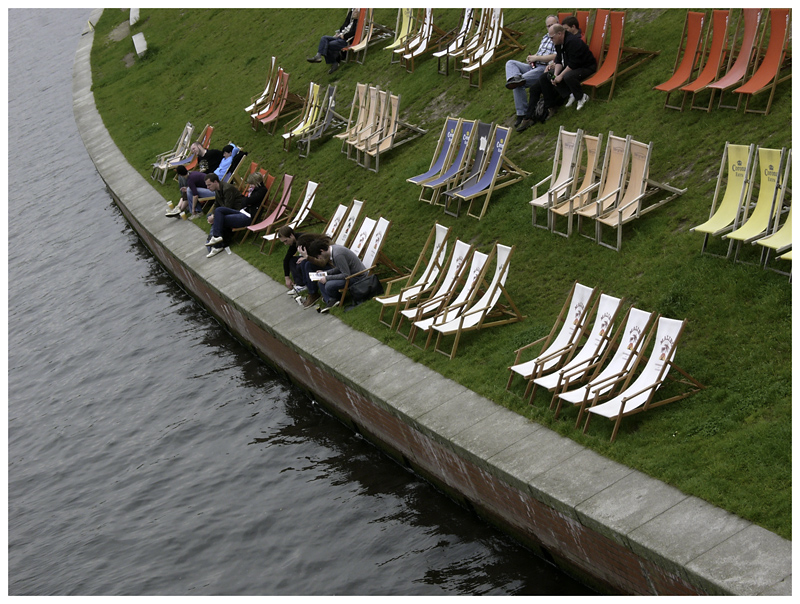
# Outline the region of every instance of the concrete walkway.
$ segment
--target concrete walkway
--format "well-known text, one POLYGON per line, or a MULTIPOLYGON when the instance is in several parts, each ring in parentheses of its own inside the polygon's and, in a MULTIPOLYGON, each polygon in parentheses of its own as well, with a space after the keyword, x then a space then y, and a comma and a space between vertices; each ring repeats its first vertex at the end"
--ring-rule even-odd
POLYGON ((601 589, 626 593, 776 594, 791 595, 791 542, 637 471, 607 459, 464 388, 332 317, 302 311, 277 283, 232 253, 205 258, 205 232, 190 222, 164 219, 165 200, 126 160, 107 133, 93 103, 89 55, 94 34, 87 27, 76 54, 73 85, 75 118, 85 145, 100 174, 140 237, 178 281, 241 337, 293 379, 331 406, 332 410, 398 458, 563 567, 601 589), (357 351, 343 359, 342 350, 357 351))

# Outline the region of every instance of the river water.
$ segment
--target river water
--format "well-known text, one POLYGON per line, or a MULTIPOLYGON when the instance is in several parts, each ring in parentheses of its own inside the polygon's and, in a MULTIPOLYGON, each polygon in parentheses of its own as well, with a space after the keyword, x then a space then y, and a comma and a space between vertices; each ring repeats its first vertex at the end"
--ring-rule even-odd
POLYGON ((72 114, 71 77, 74 53, 88 10, 9 10, 8 389, 8 591, 9 595, 394 594, 584 594, 587 590, 474 516, 354 434, 243 347, 174 282, 138 240, 111 199, 81 143, 72 114))

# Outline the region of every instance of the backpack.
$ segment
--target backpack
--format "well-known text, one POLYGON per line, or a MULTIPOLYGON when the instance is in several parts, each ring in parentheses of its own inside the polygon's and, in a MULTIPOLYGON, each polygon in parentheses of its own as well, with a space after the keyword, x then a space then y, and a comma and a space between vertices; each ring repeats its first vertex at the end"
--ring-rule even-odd
POLYGON ((349 286, 349 291, 353 299, 355 306, 383 293, 383 287, 376 275, 369 275, 349 286))
POLYGON ((544 98, 540 97, 538 101, 534 110, 533 119, 534 123, 539 122, 544 123, 546 118, 547 110, 545 106, 544 98))

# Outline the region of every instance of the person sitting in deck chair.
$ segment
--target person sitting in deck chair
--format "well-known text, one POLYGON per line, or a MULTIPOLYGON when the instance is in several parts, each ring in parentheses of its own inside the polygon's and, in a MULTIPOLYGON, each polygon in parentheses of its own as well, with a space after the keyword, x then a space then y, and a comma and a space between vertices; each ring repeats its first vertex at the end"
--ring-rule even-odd
POLYGON ((178 166, 176 169, 179 181, 181 194, 181 200, 174 209, 167 211, 166 217, 179 217, 182 212, 188 211, 191 218, 195 218, 203 214, 200 209, 195 207, 195 199, 199 197, 203 198, 214 197, 214 193, 205 187, 205 183, 206 173, 194 171, 190 172, 183 166, 178 166))
MULTIPOLYGON (((308 283, 309 296, 303 306, 307 308, 314 304, 321 294, 324 302, 323 307, 318 311, 325 313, 338 304, 339 290, 345 286, 346 278, 351 275, 365 271, 365 266, 354 252, 346 247, 329 243, 328 239, 318 239, 309 244, 307 251, 309 261, 320 267, 326 267, 332 263, 333 267, 317 273, 320 279, 315 283, 311 277, 308 283), (318 293, 313 293, 311 287, 319 282, 318 293)), ((366 272, 354 280, 353 283, 357 282, 366 277, 366 272)))
POLYGON ((200 144, 195 142, 190 147, 190 152, 198 157, 197 170, 204 173, 209 173, 213 172, 217 169, 224 158, 224 152, 216 149, 206 149, 200 144))
POLYGON ((355 36, 357 24, 360 8, 351 8, 347 14, 346 18, 342 26, 335 32, 334 36, 322 36, 320 40, 317 52, 315 56, 306 58, 308 62, 319 63, 324 57, 327 64, 332 65, 327 73, 332 74, 339 68, 339 64, 341 57, 341 50, 349 46, 355 36))
MULTIPOLYGON (((516 114, 515 128, 519 126, 527 113, 528 105, 525 90, 537 83, 547 64, 555 59, 556 55, 555 47, 547 31, 541 41, 536 54, 527 56, 525 62, 510 60, 505 63, 505 71, 507 80, 506 88, 513 90, 516 114)), ((554 15, 547 15, 545 23, 548 30, 550 26, 558 23, 558 18, 554 15)))
POLYGON ((220 252, 229 245, 233 235, 232 228, 242 228, 251 224, 254 216, 260 208, 262 202, 267 193, 267 189, 263 181, 263 177, 260 172, 255 172, 246 179, 248 184, 255 185, 248 197, 241 196, 237 188, 229 183, 221 183, 215 174, 206 175, 208 184, 215 183, 216 206, 212 215, 207 220, 212 226, 210 235, 206 245, 211 248, 207 257, 212 257, 220 252), (239 203, 239 198, 244 200, 240 207, 236 207, 239 203), (221 205, 223 203, 232 203, 232 206, 221 205), (222 203, 220 199, 220 190, 222 190, 222 203), (211 180, 212 176, 218 179, 215 181, 211 180), (226 193, 231 200, 225 199, 226 193), (233 196, 234 191, 238 196, 233 196))

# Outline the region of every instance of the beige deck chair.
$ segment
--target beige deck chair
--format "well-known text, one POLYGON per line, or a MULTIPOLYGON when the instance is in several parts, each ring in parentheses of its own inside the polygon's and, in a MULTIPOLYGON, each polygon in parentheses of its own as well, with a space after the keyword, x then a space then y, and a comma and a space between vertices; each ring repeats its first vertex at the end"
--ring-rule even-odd
POLYGON ((350 106, 350 113, 347 121, 347 125, 344 131, 333 136, 343 141, 341 151, 345 154, 347 146, 347 141, 354 138, 356 132, 363 127, 367 117, 369 99, 368 90, 371 87, 367 84, 357 83, 353 101, 350 106))
POLYGON ((368 91, 368 111, 362 128, 355 132, 353 136, 345 140, 347 147, 347 158, 356 160, 357 156, 354 152, 358 146, 363 145, 363 141, 370 138, 375 132, 380 131, 385 120, 389 98, 389 91, 383 91, 376 87, 370 87, 368 91))
POLYGON ((396 27, 395 29, 396 33, 394 41, 383 49, 392 50, 404 44, 408 39, 411 32, 411 24, 413 20, 413 8, 399 8, 396 27))
POLYGON ((443 75, 449 75, 450 57, 463 56, 465 46, 467 42, 471 37, 476 25, 475 16, 476 10, 472 8, 465 8, 459 29, 452 39, 439 41, 437 51, 432 54, 437 58, 437 72, 443 75), (444 61, 444 70, 442 67, 442 61, 444 61))
POLYGON ((726 142, 723 154, 709 217, 707 221, 690 229, 689 231, 703 233, 704 237, 701 254, 706 253, 716 256, 722 256, 707 251, 707 246, 710 236, 716 236, 738 228, 742 208, 749 196, 752 172, 755 168, 755 154, 756 146, 752 144, 748 146, 731 144, 726 142), (722 199, 718 202, 723 179, 726 179, 726 188, 722 199))
POLYGON ((571 352, 571 357, 561 368, 546 374, 533 378, 533 387, 529 398, 532 402, 537 387, 541 387, 554 393, 550 406, 552 410, 558 397, 554 394, 567 388, 569 384, 579 383, 587 375, 594 363, 600 359, 610 341, 623 300, 606 294, 601 294, 595 303, 596 309, 589 311, 589 316, 595 316, 592 328, 580 350, 571 352))
POLYGON ((651 332, 651 327, 654 317, 652 313, 630 307, 621 323, 624 327, 616 331, 610 343, 600 359, 587 368, 588 380, 586 384, 576 389, 569 390, 574 384, 572 379, 566 379, 554 394, 554 401, 558 401, 553 419, 557 419, 565 402, 580 408, 574 428, 579 426, 587 407, 612 395, 621 378, 626 376, 632 371, 651 332))
POLYGON ((354 231, 354 228, 365 202, 354 199, 342 223, 338 229, 335 238, 332 240, 334 244, 338 245, 347 246, 354 231))
MULTIPOLYGON (((496 243, 495 248, 496 269, 492 280, 486 287, 483 295, 473 304, 469 305, 454 318, 448 321, 441 322, 437 321, 433 323, 432 328, 437 334, 434 350, 443 354, 452 360, 455 356, 461 336, 465 333, 486 328, 504 325, 523 320, 524 316, 520 313, 505 287, 510 267, 510 261, 514 251, 514 246, 510 247, 496 243), (444 338, 450 336, 455 337, 449 352, 440 347, 444 338), (502 296, 505 300, 506 304, 499 303, 502 296)), ((448 312, 458 310, 453 306, 449 305, 448 312)))
POLYGON ((631 139, 629 149, 631 160, 631 167, 624 195, 615 208, 596 219, 596 240, 598 244, 620 251, 622 241, 622 226, 674 199, 686 192, 686 188, 680 189, 668 184, 655 181, 649 178, 649 169, 653 143, 645 144, 631 139), (602 241, 602 229, 603 225, 617 230, 616 246, 608 244, 602 241), (654 202, 645 203, 654 195, 660 192, 666 192, 670 194, 654 202))
POLYGON ((783 204, 783 185, 781 177, 785 154, 785 147, 779 150, 758 147, 758 172, 760 176, 758 197, 755 206, 749 216, 745 219, 750 209, 749 201, 753 194, 754 182, 748 197, 748 203, 743 209, 741 226, 721 238, 729 240, 728 258, 735 244, 734 261, 737 261, 743 243, 750 243, 759 238, 766 236, 773 227, 783 204))
POLYGON ((654 344, 650 357, 640 374, 631 382, 633 371, 628 374, 622 391, 613 398, 601 404, 594 404, 586 410, 590 413, 587 417, 583 432, 587 430, 592 415, 603 416, 615 422, 611 437, 611 443, 616 439, 622 418, 685 398, 705 388, 702 384, 690 376, 683 370, 673 363, 678 343, 685 327, 685 321, 659 317, 654 344), (689 388, 685 391, 670 397, 654 402, 655 393, 668 379, 689 388), (676 378, 671 375, 674 368, 683 378, 676 378))
POLYGON ((532 186, 533 199, 529 202, 532 207, 532 226, 542 228, 549 228, 549 222, 546 218, 544 225, 537 225, 537 208, 544 209, 546 216, 549 215, 549 210, 559 198, 570 198, 574 190, 576 167, 580 165, 580 151, 582 147, 580 142, 584 132, 580 129, 575 132, 569 132, 560 125, 554 155, 552 173, 539 182, 532 186), (548 187, 540 196, 538 188, 548 182, 548 187))
POLYGON ((308 181, 300 195, 300 202, 296 204, 285 218, 280 219, 274 227, 272 232, 269 232, 263 236, 262 250, 265 242, 270 242, 269 255, 272 253, 275 243, 278 241, 277 230, 284 225, 291 227, 293 231, 297 230, 305 221, 309 216, 313 216, 317 221, 322 221, 322 217, 312 209, 312 207, 319 184, 313 181, 308 181))
POLYGON ((379 171, 380 159, 381 155, 427 133, 428 131, 411 124, 399 118, 399 112, 400 96, 391 94, 387 98, 387 105, 382 127, 360 143, 356 143, 353 147, 357 150, 356 159, 358 164, 376 173, 379 171))
POLYGON ((285 124, 284 129, 284 133, 282 134, 284 151, 288 152, 287 144, 295 137, 299 137, 306 133, 311 126, 317 120, 320 108, 320 85, 313 82, 309 83, 309 88, 302 112, 296 119, 285 124))
POLYGON ((587 322, 592 300, 595 294, 595 288, 590 288, 575 281, 549 334, 516 350, 514 364, 508 367, 510 373, 505 390, 510 390, 515 375, 519 375, 528 382, 523 398, 527 398, 534 384, 532 380, 560 368, 570 358, 578 343, 587 322), (540 353, 532 359, 521 362, 524 353, 541 344, 540 353))
POLYGON ((447 243, 451 229, 436 222, 410 274, 387 281, 384 295, 374 298, 381 306, 378 321, 394 330, 398 316, 398 312, 401 306, 424 295, 435 287, 438 278, 444 266, 447 253, 447 243), (388 324, 383 318, 385 312, 388 307, 393 307, 392 321, 388 324), (404 283, 398 293, 392 293, 392 285, 404 283), (427 262, 421 274, 417 275, 427 257, 427 262))
POLYGON ((251 104, 244 109, 249 115, 261 111, 266 104, 271 101, 274 95, 277 82, 276 76, 277 72, 275 68, 276 66, 276 57, 272 55, 264 89, 260 94, 254 95, 251 99, 251 104))
POLYGON ((438 312, 441 308, 445 307, 456 294, 457 290, 457 285, 464 277, 468 270, 469 263, 474 252, 473 246, 457 239, 448 259, 446 272, 438 278, 433 293, 426 297, 421 296, 413 300, 407 300, 400 312, 396 332, 410 341, 414 340, 416 329, 414 322, 438 312), (403 321, 408 321, 410 326, 407 334, 402 333, 403 321))
POLYGON ((457 296, 449 301, 432 316, 415 321, 413 325, 415 329, 414 335, 410 339, 411 344, 415 346, 414 339, 419 330, 428 333, 424 349, 428 349, 433 333, 432 326, 436 323, 446 323, 458 317, 468 307, 472 304, 479 291, 489 265, 495 257, 496 251, 494 247, 488 255, 474 250, 469 271, 463 275, 464 280, 463 285, 457 296))
POLYGON ((587 202, 575 211, 577 218, 577 228, 579 233, 592 239, 596 239, 596 230, 591 236, 581 233, 582 218, 595 219, 614 207, 622 195, 629 162, 630 135, 623 139, 610 133, 608 138, 601 177, 595 189, 596 194, 593 200, 589 201, 587 195, 587 202))
POLYGON ((591 192, 594 188, 597 177, 597 165, 603 138, 602 134, 594 136, 583 133, 580 141, 581 149, 578 156, 582 162, 576 164, 575 184, 576 188, 567 198, 554 198, 549 208, 548 219, 548 225, 551 232, 568 238, 572 233, 574 211, 587 203, 591 192), (566 217, 566 229, 562 232, 556 228, 559 217, 566 217), (580 185, 576 184, 583 170, 583 178, 580 185), (585 157, 585 166, 582 165, 585 157))
POLYGON ((382 249, 389 229, 392 222, 380 216, 375 223, 370 236, 368 244, 364 247, 359 256, 365 266, 365 270, 351 274, 345 278, 345 284, 341 292, 340 305, 344 307, 344 302, 350 285, 356 278, 373 273, 377 265, 380 261, 382 249))
POLYGON ((167 174, 169 169, 172 165, 185 159, 189 152, 192 141, 194 127, 191 122, 187 122, 175 145, 171 150, 161 153, 156 156, 156 160, 152 165, 151 179, 161 182, 161 184, 165 184, 167 174))

